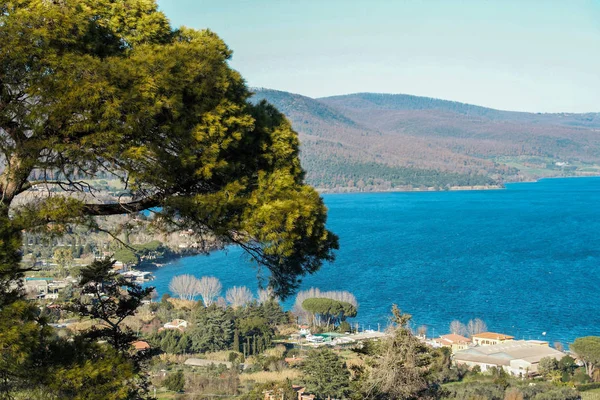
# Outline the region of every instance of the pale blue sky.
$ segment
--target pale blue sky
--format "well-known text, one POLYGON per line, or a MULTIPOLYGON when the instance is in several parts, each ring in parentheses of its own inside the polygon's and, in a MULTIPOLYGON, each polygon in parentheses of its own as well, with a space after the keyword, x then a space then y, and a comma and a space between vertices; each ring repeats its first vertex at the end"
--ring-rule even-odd
POLYGON ((211 28, 235 51, 231 65, 242 73, 249 85, 288 91, 314 97, 360 92, 404 93, 459 101, 502 109, 541 112, 600 112, 600 0, 463 0, 158 0, 159 5, 175 26, 183 25, 195 28, 211 28))

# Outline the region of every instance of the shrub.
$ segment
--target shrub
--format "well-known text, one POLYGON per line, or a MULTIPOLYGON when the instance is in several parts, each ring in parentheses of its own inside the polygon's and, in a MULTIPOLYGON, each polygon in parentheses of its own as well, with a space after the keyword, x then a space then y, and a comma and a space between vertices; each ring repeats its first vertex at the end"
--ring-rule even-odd
POLYGON ((181 392, 184 390, 185 382, 185 377, 182 370, 178 370, 177 372, 169 374, 163 382, 163 385, 169 390, 177 392, 181 392))
POLYGON ((587 391, 595 389, 600 389, 600 382, 593 382, 595 383, 590 383, 578 385, 576 386, 577 390, 583 392, 583 391, 587 391))

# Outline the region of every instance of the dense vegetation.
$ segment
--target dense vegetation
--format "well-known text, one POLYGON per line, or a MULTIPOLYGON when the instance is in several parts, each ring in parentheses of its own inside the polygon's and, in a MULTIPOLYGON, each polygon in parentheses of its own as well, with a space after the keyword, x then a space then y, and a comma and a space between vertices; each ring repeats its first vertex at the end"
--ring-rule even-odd
MULTIPOLYGON (((263 281, 280 297, 293 293, 303 275, 317 271, 324 261, 333 260, 338 238, 326 229, 326 209, 317 192, 303 182, 297 136, 284 116, 267 103, 251 104, 246 100, 251 96, 241 76, 227 65, 232 52, 214 32, 172 28, 154 1, 99 0, 20 0, 0 3, 0 252, 0 396, 10 398, 14 392, 33 391, 27 398, 76 398, 129 399, 146 397, 145 372, 130 347, 131 332, 121 330, 120 324, 134 312, 145 292, 114 276, 109 259, 80 270, 82 302, 74 298, 73 312, 100 323, 68 340, 55 334, 35 303, 26 301, 22 288, 24 273, 37 267, 21 264, 23 231, 54 239, 70 233, 77 227, 106 232, 99 217, 134 214, 153 209, 152 229, 185 231, 243 247, 266 273, 263 281), (126 192, 103 197, 88 183, 100 175, 116 177, 126 192)), ((146 256, 159 250, 158 243, 149 246, 131 250, 146 256)), ((69 253, 64 248, 55 255, 64 265, 69 253)))
POLYGON ((311 158, 307 156, 303 162, 309 172, 311 183, 320 188, 334 190, 344 188, 360 190, 368 188, 376 188, 380 190, 395 189, 424 188, 432 187, 439 190, 444 190, 454 186, 496 185, 500 183, 488 176, 477 174, 463 174, 443 171, 391 166, 375 162, 359 163, 346 160, 333 158, 327 161, 317 158, 311 158))
POLYGON ((200 305, 194 307, 188 312, 182 312, 177 310, 164 298, 154 309, 161 313, 161 318, 167 321, 179 317, 189 321, 190 326, 183 332, 176 330, 164 330, 160 332, 153 332, 148 339, 153 346, 171 354, 188 354, 214 352, 229 350, 240 353, 245 357, 260 354, 272 346, 272 342, 275 336, 277 326, 289 323, 289 317, 277 302, 272 300, 261 303, 255 301, 244 307, 236 308, 214 304, 208 307, 200 305))
POLYGON ((414 96, 364 93, 315 99, 290 93, 266 89, 256 89, 254 100, 267 99, 282 110, 300 134, 302 145, 301 159, 307 170, 307 181, 320 188, 339 191, 407 189, 422 186, 440 189, 449 186, 491 185, 500 182, 526 180, 547 176, 600 174, 600 141, 595 132, 600 124, 599 114, 539 114, 501 111, 461 103, 414 96))

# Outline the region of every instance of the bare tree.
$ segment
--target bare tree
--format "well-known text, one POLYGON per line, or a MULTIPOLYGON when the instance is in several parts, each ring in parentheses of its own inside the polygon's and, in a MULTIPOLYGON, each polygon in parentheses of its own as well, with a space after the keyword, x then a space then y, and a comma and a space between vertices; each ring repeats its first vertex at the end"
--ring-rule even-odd
POLYGON ((482 320, 478 318, 469 321, 467 325, 467 331, 470 337, 471 336, 472 336, 479 333, 486 332, 488 329, 486 323, 482 320))
POLYGON ((274 294, 272 288, 268 287, 270 288, 264 289, 262 289, 258 291, 258 297, 257 299, 260 304, 263 304, 271 300, 278 302, 279 300, 274 294))
POLYGON ((181 299, 188 300, 193 300, 196 296, 200 294, 198 289, 199 285, 199 280, 195 277, 188 274, 175 276, 172 280, 169 285, 169 290, 176 295, 181 299))
POLYGON ((227 301, 222 297, 218 297, 218 298, 215 303, 219 308, 226 309, 227 307, 227 301))
POLYGON ((559 351, 563 352, 564 350, 564 345, 560 342, 556 341, 555 343, 554 341, 554 348, 559 351))
POLYGON ((429 328, 425 325, 420 325, 417 330, 418 336, 425 338, 426 338, 427 333, 428 329, 429 328))
POLYGON ((461 322, 457 320, 453 320, 450 324, 450 333, 465 336, 468 334, 467 329, 467 327, 461 322))
POLYGON ((209 277, 204 276, 200 279, 198 283, 198 291, 202 298, 205 307, 208 307, 215 302, 216 298, 220 295, 222 289, 222 285, 218 278, 209 276, 209 277))
POLYGON ((324 297, 343 302, 346 302, 351 304, 357 308, 358 308, 358 303, 354 295, 351 293, 347 291, 330 291, 323 293, 324 297))
POLYGON ((242 307, 252 301, 253 297, 252 293, 247 287, 243 286, 240 287, 234 286, 226 291, 226 300, 235 308, 242 307))
POLYGON ((298 292, 294 305, 293 309, 293 313, 301 320, 306 322, 310 320, 312 314, 303 309, 302 304, 306 299, 311 298, 321 297, 321 293, 320 289, 316 288, 310 288, 310 289, 303 291, 298 292))

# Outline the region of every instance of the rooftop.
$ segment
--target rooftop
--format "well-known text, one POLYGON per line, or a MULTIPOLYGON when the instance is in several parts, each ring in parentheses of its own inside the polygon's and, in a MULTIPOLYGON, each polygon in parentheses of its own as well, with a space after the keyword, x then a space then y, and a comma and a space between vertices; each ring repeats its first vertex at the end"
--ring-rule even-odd
POLYGON ((449 345, 453 344, 466 343, 470 343, 471 341, 472 340, 461 335, 455 334, 446 334, 448 335, 443 335, 438 338, 439 339, 434 339, 434 340, 443 344, 447 344, 449 345))
POLYGON ((493 345, 474 347, 455 353, 454 358, 459 361, 468 361, 493 364, 498 365, 509 365, 512 360, 522 360, 532 364, 538 363, 543 357, 552 357, 560 360, 565 354, 548 346, 541 346, 539 343, 520 340, 493 345))
POLYGON ((499 333, 491 332, 483 332, 476 334, 472 335, 473 338, 491 339, 500 340, 507 340, 514 339, 514 337, 512 336, 499 333))
POLYGON ((150 347, 150 346, 147 342, 143 341, 136 341, 132 343, 133 347, 137 350, 142 350, 149 349, 150 347))

